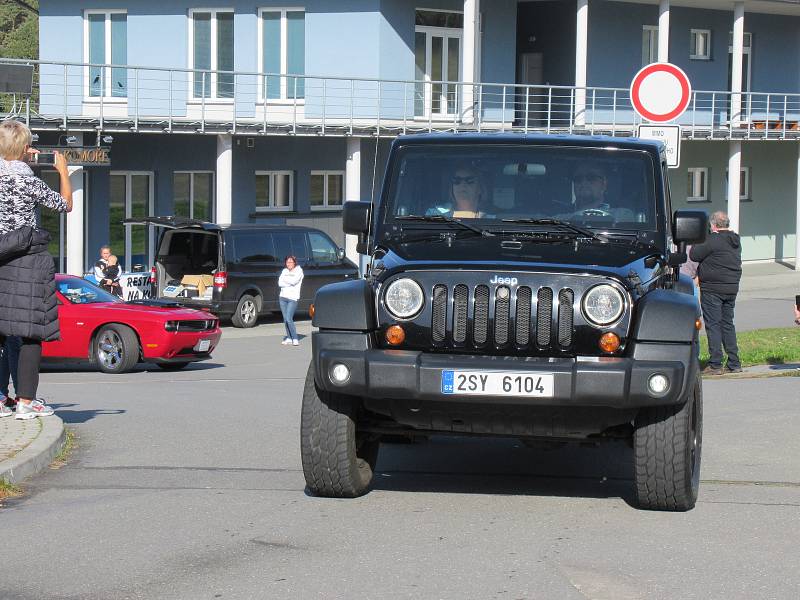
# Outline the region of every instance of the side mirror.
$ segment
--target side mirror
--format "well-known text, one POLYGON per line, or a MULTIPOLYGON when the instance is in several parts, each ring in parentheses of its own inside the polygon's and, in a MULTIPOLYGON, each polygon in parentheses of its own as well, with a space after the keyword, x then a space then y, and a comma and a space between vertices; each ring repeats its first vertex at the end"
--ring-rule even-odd
POLYGON ((338 248, 338 258, 340 261, 344 259, 345 257, 345 250, 341 248, 338 248))
POLYGON ((705 241, 708 229, 708 216, 704 211, 692 210, 678 210, 674 212, 673 223, 673 239, 676 244, 698 244, 705 241))
POLYGON ((371 211, 371 203, 363 201, 349 201, 344 203, 343 210, 343 229, 346 234, 359 235, 366 235, 369 230, 371 211))

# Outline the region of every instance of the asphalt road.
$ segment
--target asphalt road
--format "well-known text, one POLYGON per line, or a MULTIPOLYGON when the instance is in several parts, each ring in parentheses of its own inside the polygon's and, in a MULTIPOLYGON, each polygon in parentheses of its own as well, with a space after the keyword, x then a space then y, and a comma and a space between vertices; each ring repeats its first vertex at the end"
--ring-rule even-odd
POLYGON ((34 478, 25 497, 0 508, 0 530, 6 559, 0 571, 0 599, 14 599, 413 598, 674 599, 797 598, 800 594, 800 426, 797 378, 707 381, 705 385, 705 439, 700 500, 694 511, 682 514, 643 512, 631 507, 631 455, 624 445, 535 450, 512 440, 434 438, 425 444, 383 446, 380 452, 375 490, 356 500, 319 499, 305 495, 298 448, 300 393, 311 349, 307 339, 299 348, 281 347, 277 324, 248 332, 228 332, 213 361, 176 374, 149 369, 115 378, 88 371, 57 370, 43 374, 41 390, 77 434, 79 446, 66 466, 34 478))

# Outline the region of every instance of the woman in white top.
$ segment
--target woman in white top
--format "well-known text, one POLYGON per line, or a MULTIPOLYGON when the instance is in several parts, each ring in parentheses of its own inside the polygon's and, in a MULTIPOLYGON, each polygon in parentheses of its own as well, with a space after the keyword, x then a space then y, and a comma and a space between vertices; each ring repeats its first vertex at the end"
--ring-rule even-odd
POLYGON ((293 318, 300 295, 302 281, 304 276, 302 268, 298 265, 295 257, 290 255, 285 258, 285 267, 281 273, 278 284, 280 289, 279 300, 280 307, 286 331, 286 335, 283 339, 282 344, 298 346, 299 342, 293 318))

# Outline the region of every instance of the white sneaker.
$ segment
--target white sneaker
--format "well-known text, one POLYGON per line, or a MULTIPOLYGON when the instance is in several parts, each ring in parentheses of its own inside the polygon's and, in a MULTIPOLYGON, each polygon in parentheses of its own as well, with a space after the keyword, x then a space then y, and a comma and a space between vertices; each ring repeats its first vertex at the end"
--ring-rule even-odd
POLYGON ((281 343, 283 345, 290 345, 292 344, 292 340, 288 338, 284 338, 281 343))
POLYGON ((297 339, 293 339, 291 342, 292 345, 295 346, 299 346, 299 341, 297 339))
POLYGON ((0 405, 0 418, 5 417, 13 416, 14 415, 14 411, 10 408, 5 405, 5 401, 3 401, 0 405))
POLYGON ((38 417, 44 417, 54 415, 54 410, 39 400, 33 400, 28 404, 18 401, 16 409, 15 419, 22 420, 32 419, 38 417))

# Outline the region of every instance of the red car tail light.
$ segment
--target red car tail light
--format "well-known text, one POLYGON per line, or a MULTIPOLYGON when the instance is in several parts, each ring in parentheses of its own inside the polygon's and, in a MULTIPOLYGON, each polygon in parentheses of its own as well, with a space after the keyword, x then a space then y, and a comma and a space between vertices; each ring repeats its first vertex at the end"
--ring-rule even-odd
POLYGON ((219 272, 214 275, 214 286, 220 288, 225 288, 227 285, 227 272, 219 272))

